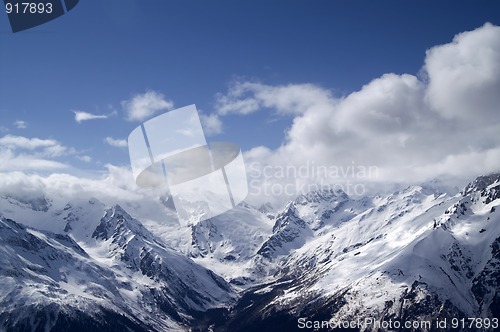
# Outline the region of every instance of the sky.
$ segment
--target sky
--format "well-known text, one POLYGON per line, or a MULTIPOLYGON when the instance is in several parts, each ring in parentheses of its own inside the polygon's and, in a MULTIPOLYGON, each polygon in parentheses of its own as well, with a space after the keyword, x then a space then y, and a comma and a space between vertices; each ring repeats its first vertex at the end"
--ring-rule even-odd
POLYGON ((409 183, 444 178, 470 179, 478 175, 497 170, 500 163, 499 113, 500 97, 500 3, 496 1, 231 1, 83 0, 70 12, 48 23, 22 32, 12 33, 5 12, 0 14, 0 184, 12 181, 13 174, 44 179, 59 173, 92 180, 104 177, 127 182, 130 164, 126 140, 131 131, 146 120, 179 107, 196 104, 209 140, 237 142, 244 152, 250 178, 257 178, 253 194, 271 194, 262 188, 289 181, 298 174, 280 173, 286 166, 307 167, 302 182, 324 182, 312 173, 321 166, 329 167, 326 182, 409 183), (360 172, 371 168, 377 171, 367 177, 360 172))

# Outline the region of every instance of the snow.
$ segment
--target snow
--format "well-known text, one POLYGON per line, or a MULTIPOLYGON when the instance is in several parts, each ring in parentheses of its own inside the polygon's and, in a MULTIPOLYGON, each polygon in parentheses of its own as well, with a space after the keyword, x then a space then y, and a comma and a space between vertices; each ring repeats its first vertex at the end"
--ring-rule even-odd
POLYGON ((321 191, 299 196, 280 211, 273 211, 271 218, 268 209, 258 209, 244 203, 223 214, 188 227, 179 226, 174 212, 160 202, 128 202, 109 206, 92 197, 83 197, 66 203, 62 197, 34 197, 31 201, 3 195, 0 199, 0 214, 26 226, 21 226, 0 218, 0 303, 8 310, 15 310, 14 304, 21 300, 27 303, 67 303, 77 308, 98 305, 148 321, 159 329, 181 328, 170 315, 160 309, 159 301, 169 302, 182 317, 189 317, 188 311, 231 306, 244 291, 262 295, 282 286, 285 292, 273 299, 268 305, 290 305, 299 298, 309 298, 313 293, 325 298, 345 290, 348 304, 336 313, 336 319, 351 316, 356 312, 365 314, 383 311, 386 300, 397 300, 417 281, 428 288, 417 292, 417 299, 430 292, 450 301, 465 313, 474 316, 479 312, 479 305, 471 288, 492 257, 491 245, 500 235, 500 200, 497 196, 500 180, 484 177, 472 182, 460 193, 455 196, 440 192, 428 186, 411 186, 389 195, 354 199, 339 191, 321 191))

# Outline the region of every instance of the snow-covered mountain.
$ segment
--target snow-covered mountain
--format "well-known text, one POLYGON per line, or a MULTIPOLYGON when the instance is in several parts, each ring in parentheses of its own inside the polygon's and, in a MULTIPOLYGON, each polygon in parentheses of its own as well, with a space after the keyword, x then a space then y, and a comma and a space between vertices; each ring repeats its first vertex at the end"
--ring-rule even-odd
POLYGON ((263 256, 271 260, 281 256, 285 256, 289 254, 294 250, 302 247, 310 240, 323 234, 345 222, 351 219, 356 215, 365 210, 370 204, 369 200, 365 199, 357 201, 350 198, 341 190, 334 191, 330 190, 315 191, 301 196, 288 204, 283 211, 279 213, 276 217, 272 236, 263 244, 258 253, 263 256))
POLYGON ((175 225, 167 211, 166 222, 159 217, 169 209, 168 198, 162 198, 146 207, 131 203, 108 205, 92 197, 81 197, 68 203, 50 196, 20 197, 0 193, 0 330, 80 330, 91 328, 112 330, 180 330, 261 331, 298 329, 298 319, 344 321, 369 318, 379 321, 398 320, 404 321, 470 317, 500 317, 500 173, 477 178, 455 195, 444 193, 430 185, 412 186, 389 195, 355 199, 338 190, 323 190, 300 195, 278 212, 268 205, 256 208, 244 203, 220 216, 186 227, 175 225))
POLYGON ((233 209, 212 219, 208 219, 187 227, 149 223, 148 225, 170 245, 180 252, 191 258, 196 262, 214 271, 236 286, 257 281, 262 277, 262 273, 256 273, 254 260, 260 247, 272 234, 273 220, 269 219, 266 214, 245 203, 242 203, 233 209))
POLYGON ((170 248, 124 211, 119 205, 104 211, 104 215, 98 222, 90 238, 77 244, 70 236, 26 227, 10 219, 0 218, 1 265, 0 272, 1 287, 0 306, 2 310, 0 321, 4 329, 35 330, 41 329, 64 330, 69 326, 83 329, 86 325, 101 329, 120 330, 179 329, 183 326, 188 326, 197 313, 232 303, 234 296, 232 289, 223 279, 170 248))
MULTIPOLYGON (((413 186, 385 197, 378 197, 353 204, 358 208, 365 206, 364 210, 346 218, 339 217, 352 210, 332 208, 341 214, 337 218, 331 213, 333 223, 327 230, 317 232, 328 224, 318 228, 311 217, 322 213, 323 205, 313 198, 305 205, 313 208, 313 214, 300 212, 302 200, 290 203, 283 214, 277 217, 273 236, 278 238, 273 247, 275 253, 289 253, 282 258, 275 282, 256 287, 245 293, 222 326, 225 330, 270 330, 274 327, 297 329, 299 318, 343 322, 370 319, 381 322, 390 320, 434 322, 438 319, 472 317, 500 317, 500 264, 500 215, 497 211, 500 200, 500 174, 477 178, 458 195, 451 197, 428 188, 413 186)), ((368 330, 377 329, 372 326, 363 326, 368 330)), ((347 202, 339 198, 336 202, 347 202)), ((323 198, 319 202, 329 201, 323 198)))

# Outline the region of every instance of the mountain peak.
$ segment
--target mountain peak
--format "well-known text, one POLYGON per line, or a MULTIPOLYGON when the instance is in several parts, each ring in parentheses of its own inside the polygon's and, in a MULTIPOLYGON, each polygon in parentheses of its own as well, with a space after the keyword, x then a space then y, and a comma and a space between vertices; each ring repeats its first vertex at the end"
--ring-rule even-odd
POLYGON ((300 205, 304 205, 309 203, 313 203, 330 202, 336 199, 347 200, 349 197, 344 191, 340 189, 327 188, 323 189, 311 191, 305 194, 301 194, 295 199, 295 203, 300 205))
POLYGON ((131 216, 118 204, 115 204, 115 205, 111 207, 111 212, 112 210, 113 214, 122 214, 129 217, 131 216))
POLYGON ((120 205, 117 204, 106 210, 104 215, 101 219, 98 225, 92 235, 92 238, 108 240, 109 238, 118 236, 119 234, 123 235, 128 232, 132 232, 136 234, 143 234, 142 230, 143 226, 126 212, 120 205))
POLYGON ((482 191, 486 189, 490 186, 496 183, 500 185, 500 173, 493 173, 493 174, 482 176, 477 177, 474 181, 470 182, 462 191, 462 196, 466 196, 475 191, 482 191))

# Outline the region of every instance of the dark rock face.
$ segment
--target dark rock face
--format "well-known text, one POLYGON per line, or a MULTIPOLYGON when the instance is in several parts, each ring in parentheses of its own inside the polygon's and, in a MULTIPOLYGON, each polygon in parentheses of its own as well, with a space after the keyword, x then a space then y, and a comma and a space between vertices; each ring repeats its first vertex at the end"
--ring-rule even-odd
POLYGON ((116 206, 108 210, 95 230, 92 237, 110 242, 110 250, 116 259, 126 263, 127 268, 138 271, 156 282, 156 287, 149 290, 163 311, 180 319, 179 312, 188 314, 200 310, 209 304, 217 302, 217 299, 210 294, 211 291, 221 294, 222 298, 229 299, 232 289, 224 279, 203 268, 194 264, 187 258, 170 249, 119 206, 116 206), (212 287, 213 290, 195 288, 199 280, 204 280, 204 287, 212 287))
MULTIPOLYGON (((348 287, 332 295, 327 295, 310 291, 310 286, 322 276, 317 264, 306 264, 298 266, 282 266, 281 273, 282 279, 271 284, 267 284, 248 290, 234 307, 215 318, 210 311, 205 314, 210 317, 208 325, 197 327, 200 331, 211 325, 215 331, 304 331, 299 326, 298 318, 303 317, 310 321, 328 321, 336 315, 341 314, 343 319, 350 320, 363 319, 368 317, 377 321, 425 321, 429 323, 428 331, 453 331, 451 326, 441 329, 436 326, 437 321, 467 318, 471 315, 470 309, 461 308, 460 304, 452 301, 438 293, 435 285, 415 279, 395 297, 387 297, 382 309, 367 311, 356 302, 365 293, 370 294, 371 289, 355 290, 348 287), (294 296, 283 300, 284 295, 294 292, 294 296)), ((436 253, 449 269, 445 271, 441 266, 432 266, 431 270, 437 271, 448 278, 451 288, 463 287, 456 283, 458 279, 468 284, 476 302, 471 305, 477 317, 500 317, 500 236, 490 246, 489 252, 490 256, 481 271, 477 271, 476 265, 478 260, 484 259, 457 240, 451 242, 444 252, 436 253)), ((473 215, 474 203, 488 204, 500 197, 498 185, 494 185, 500 178, 497 174, 487 177, 480 177, 467 186, 461 199, 447 211, 446 216, 453 216, 455 224, 473 215)), ((308 225, 299 217, 291 205, 277 217, 272 236, 262 247, 258 254, 271 257, 285 244, 294 241, 308 225)), ((354 243, 344 249, 343 253, 348 253, 369 243, 354 243)), ((441 229, 433 228, 445 235, 453 224, 449 221, 448 226, 441 229)), ((478 234, 487 234, 487 230, 478 226, 478 234)), ((401 270, 398 276, 402 279, 407 278, 401 270)), ((482 331, 482 328, 469 328, 473 331, 482 331)), ((410 331, 420 331, 422 328, 414 328, 410 331)), ((489 213, 496 213, 494 206, 489 213)))
MULTIPOLYGON (((292 281, 284 286, 275 286, 272 291, 262 294, 257 288, 244 294, 236 306, 222 314, 211 311, 206 312, 200 322, 208 322, 194 327, 194 331, 204 331, 210 325, 217 331, 304 331, 304 321, 332 322, 329 327, 323 330, 348 331, 363 331, 363 328, 342 328, 332 317, 350 303, 347 297, 351 290, 347 289, 340 291, 333 295, 325 297, 314 293, 306 293, 295 298, 286 304, 276 304, 274 301, 285 292, 300 285, 300 283, 292 281)), ((436 321, 450 320, 454 318, 466 318, 467 316, 449 301, 440 299, 437 295, 428 292, 426 285, 415 281, 410 289, 406 289, 397 301, 387 300, 383 311, 366 313, 359 312, 352 316, 345 317, 345 321, 355 322, 357 320, 363 321, 368 318, 373 321, 382 322, 391 322, 424 321, 429 322, 430 331, 453 331, 451 327, 444 329, 436 329, 436 321)), ((413 331, 421 331, 422 328, 407 329, 413 331)), ((371 330, 369 325, 367 330, 371 330)))
MULTIPOLYGON (((481 194, 485 193, 488 187, 496 182, 500 182, 500 173, 496 173, 485 176, 480 176, 466 186, 462 191, 462 195, 465 196, 469 195, 475 191, 477 192, 481 192, 481 194)), ((499 183, 491 190, 492 196, 490 197, 490 201, 500 197, 499 193, 499 189, 500 183, 499 183)), ((490 202, 486 203, 487 204, 490 202)))
POLYGON ((304 220, 297 216, 297 211, 293 205, 289 205, 285 211, 277 216, 275 224, 273 228, 273 234, 262 246, 258 251, 257 254, 262 256, 270 260, 274 259, 278 255, 288 254, 287 250, 285 246, 287 244, 296 241, 300 241, 299 245, 304 244, 304 236, 309 236, 313 233, 309 230, 308 226, 304 220))
POLYGON ((486 264, 484 268, 478 276, 473 279, 472 291, 479 305, 482 314, 487 317, 500 317, 500 237, 498 237, 492 245, 491 248, 492 257, 486 264))
POLYGON ((100 331, 120 332, 123 331, 134 331, 141 332, 150 330, 146 325, 135 319, 130 318, 124 315, 102 308, 94 316, 86 312, 67 307, 62 307, 56 304, 44 305, 24 307, 21 312, 7 312, 0 313, 0 323, 6 331, 32 332, 45 331, 60 332, 73 331, 77 332, 100 331))
POLYGON ((224 279, 170 249, 121 208, 116 206, 107 211, 93 233, 93 237, 109 254, 117 270, 93 262, 91 257, 68 235, 33 230, 8 219, 0 218, 0 247, 10 248, 0 256, 0 280, 15 281, 16 287, 0 297, 0 330, 45 331, 48 327, 51 331, 84 330, 90 328, 107 331, 164 331, 166 322, 171 321, 173 326, 188 326, 196 314, 213 306, 229 303, 233 300, 233 290, 224 279), (135 271, 151 280, 144 285, 134 283, 125 275, 137 275, 135 271), (152 320, 145 319, 148 309, 152 320), (123 266, 132 271, 123 274, 123 266), (79 289, 76 295, 71 292, 75 288, 79 289), (33 301, 25 294, 33 294, 33 301), (130 299, 124 294, 134 294, 130 299), (27 303, 15 302, 27 299, 27 303))

